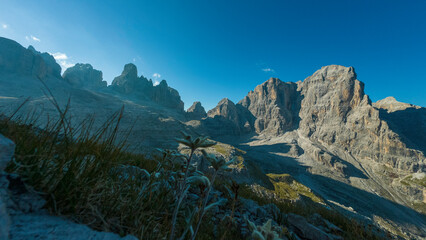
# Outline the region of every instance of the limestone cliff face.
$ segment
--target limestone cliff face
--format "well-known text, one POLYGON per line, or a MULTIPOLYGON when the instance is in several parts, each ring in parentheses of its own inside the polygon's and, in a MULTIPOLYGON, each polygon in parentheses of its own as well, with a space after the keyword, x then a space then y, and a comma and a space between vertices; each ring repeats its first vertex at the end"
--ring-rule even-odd
POLYGON ((21 75, 38 77, 44 79, 50 76, 56 78, 60 78, 61 70, 60 66, 59 66, 51 55, 47 53, 43 53, 37 52, 31 45, 27 50, 18 43, 12 40, 0 37, 0 71, 6 73, 15 73, 21 75))
POLYGON ((386 122, 380 118, 379 111, 372 106, 368 96, 364 94, 364 84, 356 79, 356 75, 352 67, 346 67, 333 65, 322 68, 306 79, 300 86, 302 96, 299 131, 305 136, 314 141, 318 141, 325 146, 336 146, 348 152, 357 157, 383 163, 393 168, 411 172, 415 172, 424 168, 424 155, 419 151, 407 147, 398 134, 391 130, 386 122))
POLYGON ((79 88, 85 88, 95 90, 99 90, 107 87, 107 82, 103 81, 102 72, 93 68, 90 64, 83 64, 79 63, 69 68, 64 72, 63 77, 65 80, 73 86, 79 88))
POLYGON ((255 132, 259 133, 261 132, 274 135, 278 135, 297 127, 298 121, 298 111, 300 107, 300 95, 298 90, 297 92, 297 84, 291 82, 287 83, 283 82, 276 78, 272 78, 264 83, 256 87, 254 91, 250 91, 246 97, 239 102, 240 105, 249 110, 256 119, 254 123, 255 132))
POLYGON ((139 99, 144 100, 151 100, 161 105, 178 110, 178 111, 183 112, 184 103, 181 100, 179 93, 174 89, 168 86, 166 81, 162 80, 159 85, 155 86, 153 85, 152 81, 142 76, 138 78, 137 71, 137 67, 133 64, 130 63, 125 65, 122 74, 114 79, 110 88, 119 93, 126 95, 130 95, 134 96, 139 99))

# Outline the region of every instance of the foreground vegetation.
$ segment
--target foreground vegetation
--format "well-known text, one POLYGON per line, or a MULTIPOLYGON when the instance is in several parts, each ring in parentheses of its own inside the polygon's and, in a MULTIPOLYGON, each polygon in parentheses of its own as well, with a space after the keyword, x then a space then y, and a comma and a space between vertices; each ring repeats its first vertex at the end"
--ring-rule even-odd
MULTIPOLYGON (((49 210, 54 214, 67 216, 98 230, 117 232, 121 235, 131 234, 143 239, 241 239, 245 238, 234 219, 234 214, 243 208, 240 197, 251 199, 262 205, 272 203, 276 205, 282 213, 294 213, 305 216, 317 213, 343 230, 342 236, 346 239, 380 239, 375 233, 356 221, 348 218, 315 202, 293 203, 284 199, 267 198, 259 196, 249 185, 240 185, 230 180, 215 179, 233 163, 203 152, 205 158, 210 164, 210 170, 204 173, 196 169, 192 164, 194 152, 215 145, 206 138, 193 138, 186 134, 176 140, 188 148, 190 154, 184 155, 178 152, 158 149, 152 157, 148 158, 143 155, 127 152, 125 134, 119 134, 119 128, 123 110, 114 114, 98 128, 94 127, 94 118, 88 118, 74 125, 68 116, 68 108, 61 110, 57 103, 53 102, 58 110, 59 120, 46 122, 41 128, 37 127, 37 118, 25 116, 17 112, 9 116, 0 116, 0 133, 13 140, 16 144, 15 158, 7 168, 9 172, 18 173, 25 182, 44 194, 49 210), (228 210, 229 214, 218 222, 213 221, 214 209, 218 208, 228 210), (224 199, 210 196, 213 189, 224 193, 224 199)), ((287 223, 280 213, 273 220, 282 226, 282 231, 265 233, 269 225, 257 226, 249 222, 253 237, 271 239, 270 237, 291 236, 286 230, 287 223)), ((282 186, 277 182, 276 187, 282 186)))

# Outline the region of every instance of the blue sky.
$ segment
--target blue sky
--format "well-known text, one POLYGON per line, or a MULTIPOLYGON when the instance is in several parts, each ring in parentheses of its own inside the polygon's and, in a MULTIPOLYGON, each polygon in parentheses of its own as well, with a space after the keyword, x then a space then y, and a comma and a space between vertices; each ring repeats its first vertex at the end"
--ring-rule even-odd
POLYGON ((273 76, 285 81, 303 80, 322 66, 336 64, 355 67, 359 80, 366 83, 366 92, 374 101, 393 95, 400 101, 426 106, 426 1, 365 1, 361 0, 317 1, 223 1, 219 0, 169 1, 56 1, 50 0, 24 1, 0 0, 0 35, 17 41, 26 47, 30 44, 40 51, 54 53, 63 66, 79 63, 89 63, 104 73, 104 80, 109 82, 122 71, 124 64, 131 62, 137 65, 139 73, 154 80, 166 79, 169 84, 180 92, 186 108, 198 100, 209 110, 221 99, 227 97, 236 103, 256 86, 273 76))

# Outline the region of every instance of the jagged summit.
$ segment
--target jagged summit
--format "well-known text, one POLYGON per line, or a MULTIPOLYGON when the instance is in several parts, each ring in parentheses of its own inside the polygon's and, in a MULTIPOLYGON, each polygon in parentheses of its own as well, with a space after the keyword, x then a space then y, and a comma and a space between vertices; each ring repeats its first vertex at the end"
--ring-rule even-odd
POLYGON ((188 118, 191 119, 201 119, 207 117, 207 114, 204 108, 201 104, 201 102, 197 101, 193 103, 191 107, 187 109, 186 113, 188 118))
POLYGON ((146 101, 150 100, 167 107, 175 109, 182 112, 184 111, 184 104, 181 100, 179 93, 174 89, 168 86, 167 82, 163 79, 158 86, 154 86, 151 80, 149 80, 143 76, 138 77, 137 72, 137 68, 134 64, 130 63, 125 65, 121 75, 116 77, 113 81, 111 85, 109 86, 112 90, 127 96, 132 96, 137 99, 146 101))
POLYGON ((138 74, 137 76, 137 68, 134 64, 130 63, 129 63, 125 65, 121 75, 123 76, 124 75, 128 76, 130 78, 137 78, 138 74))
POLYGON ((222 98, 224 99, 220 100, 216 107, 208 111, 207 115, 212 118, 213 118, 218 115, 230 120, 234 122, 238 122, 238 115, 235 104, 229 99, 227 98, 222 98))
POLYGON ((88 64, 77 63, 76 65, 67 69, 62 76, 64 79, 66 81, 75 87, 84 88, 95 90, 99 90, 107 87, 107 82, 103 81, 102 72, 93 68, 92 65, 88 64))

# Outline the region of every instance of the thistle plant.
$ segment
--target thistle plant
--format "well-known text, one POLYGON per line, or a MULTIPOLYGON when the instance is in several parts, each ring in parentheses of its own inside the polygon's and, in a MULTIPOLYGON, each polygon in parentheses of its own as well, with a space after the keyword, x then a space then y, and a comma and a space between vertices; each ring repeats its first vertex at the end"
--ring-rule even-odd
POLYGON ((268 221, 261 226, 257 226, 252 222, 249 220, 247 220, 249 227, 252 231, 252 233, 251 237, 255 240, 280 240, 282 239, 278 237, 280 236, 272 229, 272 221, 270 218, 268 221))
POLYGON ((215 206, 222 204, 222 202, 220 201, 212 203, 211 204, 207 206, 210 191, 219 171, 225 171, 230 170, 229 165, 233 164, 235 161, 235 159, 228 161, 221 157, 216 157, 215 155, 206 153, 206 151, 202 150, 203 156, 208 160, 212 167, 213 167, 214 171, 212 178, 210 181, 211 183, 208 187, 205 198, 204 197, 203 203, 201 207, 197 224, 195 231, 191 239, 193 240, 195 239, 201 225, 202 220, 204 216, 207 211, 215 206))
MULTIPOLYGON (((186 194, 189 189, 188 179, 191 165, 191 161, 196 150, 200 148, 205 148, 210 147, 216 144, 216 143, 209 140, 205 137, 198 137, 194 139, 193 137, 184 132, 181 132, 183 138, 176 138, 177 142, 182 144, 190 149, 190 153, 189 156, 185 157, 184 176, 182 180, 178 185, 176 197, 176 206, 173 213, 172 218, 171 229, 169 239, 173 240, 175 236, 176 222, 179 210, 183 200, 185 198, 186 194)), ((191 179, 194 180, 196 179, 191 179)))
POLYGON ((232 197, 233 201, 232 200, 231 214, 229 217, 229 222, 225 231, 221 238, 221 240, 227 239, 226 238, 226 234, 227 236, 228 229, 230 229, 233 222, 235 211, 236 204, 238 200, 238 194, 240 186, 240 185, 233 180, 232 179, 231 189, 225 186, 225 188, 228 192, 228 194, 232 197))

